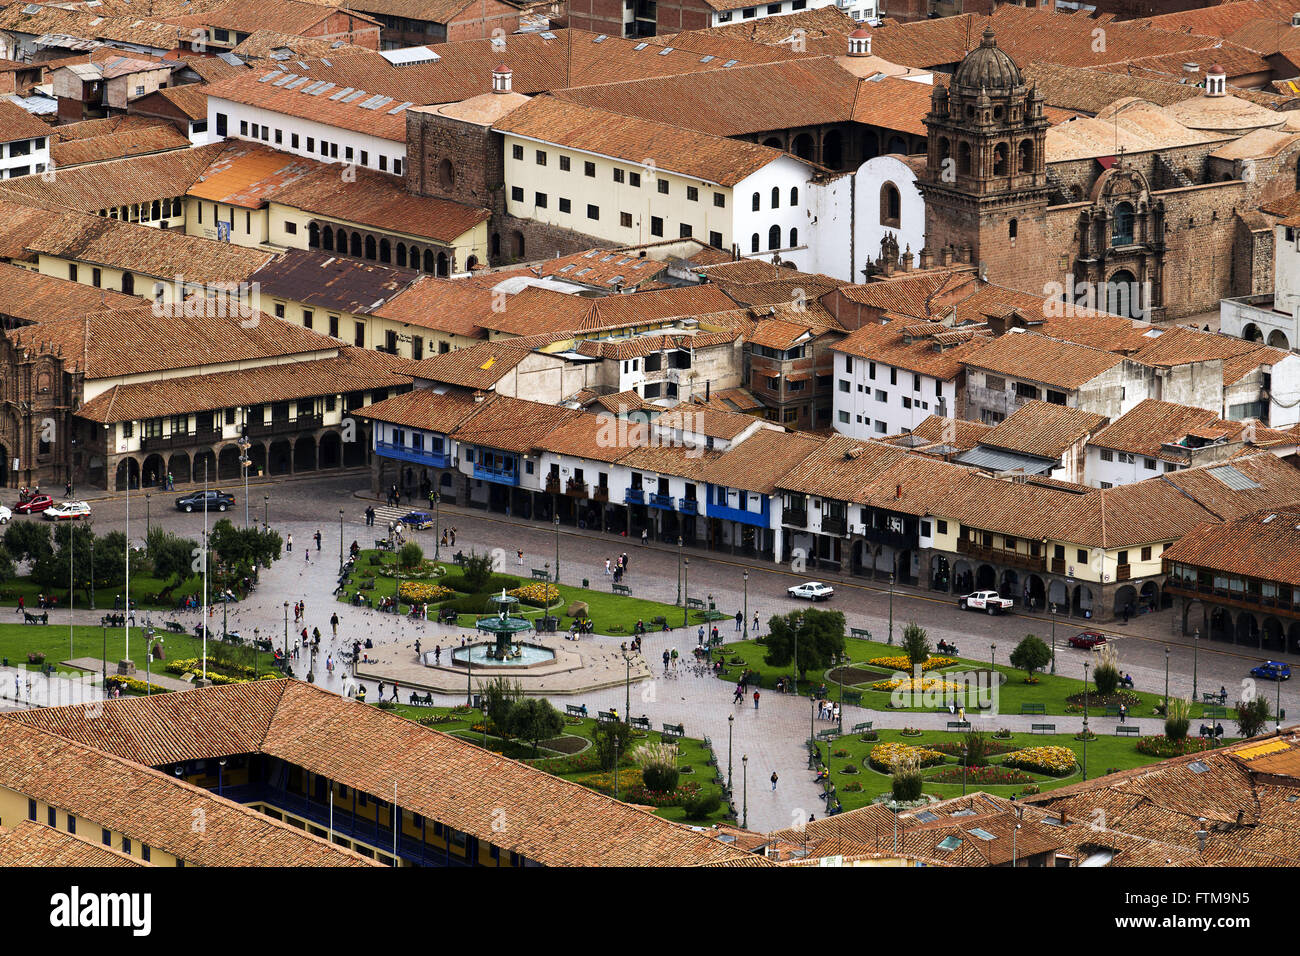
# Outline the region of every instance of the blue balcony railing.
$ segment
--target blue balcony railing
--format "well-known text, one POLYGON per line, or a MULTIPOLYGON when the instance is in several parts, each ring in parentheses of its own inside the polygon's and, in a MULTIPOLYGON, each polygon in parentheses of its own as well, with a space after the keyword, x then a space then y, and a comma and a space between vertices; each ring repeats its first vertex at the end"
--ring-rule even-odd
POLYGON ((674 510, 674 496, 651 493, 649 501, 649 505, 657 509, 670 510, 674 510))
POLYGON ((698 514, 698 502, 694 499, 683 498, 679 501, 678 510, 685 514, 698 514))
POLYGON ((625 492, 625 503, 630 504, 644 504, 644 489, 629 488, 625 492))

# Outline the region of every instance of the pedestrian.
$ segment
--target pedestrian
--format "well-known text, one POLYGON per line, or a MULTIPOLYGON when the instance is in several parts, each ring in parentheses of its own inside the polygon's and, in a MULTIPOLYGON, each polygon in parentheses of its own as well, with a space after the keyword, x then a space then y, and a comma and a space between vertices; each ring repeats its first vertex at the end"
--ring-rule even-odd
POLYGON ((378 695, 377 699, 382 701, 383 697, 385 684, 384 680, 380 680, 378 687, 378 695))
POLYGON ((774 771, 773 771, 770 778, 772 786, 772 791, 776 791, 778 782, 778 774, 774 771))
POLYGON ((1125 704, 1121 703, 1119 710, 1119 719, 1121 724, 1124 724, 1126 721, 1126 717, 1127 709, 1125 704))
POLYGON ((605 570, 605 575, 612 575, 611 566, 611 559, 607 557, 604 562, 605 570))
POLYGON ((641 532, 641 542, 644 547, 648 542, 648 529, 643 528, 641 532))
POLYGON ((25 609, 25 604, 23 595, 19 595, 17 603, 17 613, 23 613, 25 609))
POLYGON ((286 537, 286 551, 291 552, 293 545, 293 538, 292 533, 288 533, 286 537))
POLYGON ((395 702, 398 701, 398 696, 399 690, 398 685, 395 680, 392 686, 392 695, 391 700, 395 702))
POLYGON ((753 630, 756 636, 758 635, 760 628, 760 622, 759 613, 756 611, 754 615, 753 624, 753 630))
POLYGON ((310 550, 306 550, 302 553, 304 553, 305 563, 310 565, 310 550))
POLYGON ((421 651, 421 641, 417 638, 414 645, 416 654, 417 660, 419 660, 421 651))
POLYGON ((440 665, 440 660, 441 650, 440 645, 435 645, 435 665, 440 665))
POLYGON ((704 645, 705 631, 704 626, 700 625, 698 629, 697 640, 697 645, 702 647, 704 645))
POLYGON ((331 617, 330 621, 334 638, 337 638, 339 619, 337 613, 334 613, 331 617))
POLYGON ((320 552, 321 548, 322 536, 320 530, 318 529, 314 536, 316 544, 316 550, 320 552))
POLYGON ((738 684, 733 695, 733 702, 737 704, 742 703, 744 690, 743 689, 743 685, 738 684))
POLYGON ((711 639, 713 643, 718 643, 720 637, 718 628, 714 626, 711 631, 711 639))
POLYGON ((73 492, 73 485, 71 479, 68 479, 65 485, 65 497, 71 498, 73 492))
POLYGON ((756 689, 753 694, 754 707, 757 712, 759 706, 760 694, 759 690, 756 689))
POLYGON ((518 565, 522 567, 524 563, 524 553, 522 549, 518 549, 517 552, 518 565))
POLYGON ((664 671, 666 675, 668 672, 670 661, 670 654, 668 650, 665 650, 662 656, 664 671))
POLYGON ((628 568, 628 556, 626 552, 621 555, 621 565, 624 572, 626 572, 628 568))
POLYGON ((676 671, 679 657, 677 649, 675 647, 671 649, 671 667, 673 671, 676 671))
POLYGON ((450 544, 453 548, 456 544, 457 529, 453 526, 450 533, 450 544))
POLYGON ((742 611, 737 611, 735 617, 736 631, 739 632, 742 630, 743 616, 742 611))

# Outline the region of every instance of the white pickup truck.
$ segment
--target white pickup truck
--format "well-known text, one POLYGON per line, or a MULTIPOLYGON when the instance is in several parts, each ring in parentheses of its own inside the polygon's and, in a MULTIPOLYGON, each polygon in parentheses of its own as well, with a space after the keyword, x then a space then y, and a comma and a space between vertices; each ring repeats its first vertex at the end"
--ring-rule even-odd
POLYGON ((959 598, 959 607, 968 610, 984 610, 991 614, 997 614, 1011 609, 1014 603, 1012 599, 1000 597, 996 591, 977 591, 959 598))

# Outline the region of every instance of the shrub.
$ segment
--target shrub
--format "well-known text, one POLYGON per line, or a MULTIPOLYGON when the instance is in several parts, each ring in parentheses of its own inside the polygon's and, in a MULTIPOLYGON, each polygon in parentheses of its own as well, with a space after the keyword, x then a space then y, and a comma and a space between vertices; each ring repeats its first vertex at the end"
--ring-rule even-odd
POLYGON ((1100 647, 1098 662, 1094 670, 1094 681, 1097 693, 1103 696, 1109 696, 1117 690, 1121 676, 1120 672, 1118 656, 1113 644, 1108 643, 1100 647))
POLYGON ((1012 652, 1010 659, 1012 666, 1025 671, 1027 680, 1031 680, 1036 672, 1048 664, 1051 659, 1051 652, 1046 643, 1036 636, 1029 634, 1021 641, 1012 652))
POLYGON ((434 585, 416 581, 403 581, 400 585, 398 590, 402 599, 409 603, 420 604, 435 603, 454 596, 454 592, 450 589, 441 585, 434 585))
POLYGON ((968 767, 979 767, 985 764, 992 748, 990 742, 982 733, 971 731, 964 735, 963 739, 966 763, 968 767))
POLYGON ((900 754, 893 760, 893 772, 891 784, 891 790, 894 800, 901 802, 915 801, 921 796, 923 784, 921 773, 921 758, 912 748, 908 748, 908 752, 900 754))
POLYGON ((602 770, 613 770, 616 747, 621 759, 627 755, 631 731, 630 726, 621 720, 596 724, 592 732, 593 747, 598 762, 602 770))
POLYGON ((705 819, 720 808, 722 801, 721 795, 716 791, 702 793, 688 799, 682 804, 687 818, 695 820, 705 819))
POLYGON ((1027 747, 1007 755, 1003 760, 1003 766, 1017 768, 1059 777, 1073 773, 1077 765, 1077 759, 1073 750, 1066 747, 1054 746, 1027 747))
POLYGON ((487 589, 494 570, 492 555, 487 553, 481 554, 472 550, 465 558, 462 565, 462 573, 468 590, 472 592, 479 592, 487 589))
POLYGON ((1190 710, 1191 706, 1189 698, 1173 698, 1168 701, 1168 712, 1164 722, 1165 736, 1172 741, 1181 741, 1187 737, 1190 723, 1190 710))
POLYGON ((1235 707, 1237 714, 1236 721, 1242 737, 1254 737, 1261 733, 1271 716, 1271 712, 1266 697, 1256 697, 1249 701, 1237 701, 1235 707))
POLYGON ((648 742, 643 744, 632 753, 633 760, 641 768, 644 785, 652 791, 670 792, 676 789, 679 779, 679 771, 676 764, 678 751, 676 746, 661 742, 648 742))
POLYGON ((917 665, 923 665, 930 657, 931 649, 926 630, 914 622, 910 622, 904 626, 902 641, 902 647, 907 656, 909 663, 908 672, 917 665))
POLYGON ((1137 742, 1135 749, 1140 753, 1145 755, 1163 758, 1169 758, 1199 752, 1210 749, 1210 742, 1204 738, 1196 738, 1184 737, 1176 740, 1163 736, 1148 736, 1140 738, 1137 742))

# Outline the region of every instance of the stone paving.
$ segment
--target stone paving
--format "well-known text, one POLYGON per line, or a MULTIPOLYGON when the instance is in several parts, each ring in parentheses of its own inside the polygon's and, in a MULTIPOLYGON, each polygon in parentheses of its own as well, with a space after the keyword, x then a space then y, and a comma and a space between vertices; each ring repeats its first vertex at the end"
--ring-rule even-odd
MULTIPOLYGON (((271 494, 271 527, 294 536, 294 549, 261 575, 261 584, 248 601, 230 607, 230 628, 292 646, 297 629, 284 607, 305 599, 308 628, 320 627, 323 641, 313 677, 318 685, 339 693, 354 679, 340 666, 327 673, 325 659, 369 638, 376 645, 371 655, 418 671, 413 646, 416 637, 427 650, 438 640, 458 644, 462 630, 339 603, 331 596, 337 582, 340 508, 344 510, 342 542, 368 546, 384 532, 384 521, 366 528, 361 512, 373 501, 358 490, 366 481, 358 474, 255 485, 249 497, 271 494), (338 638, 332 637, 327 619, 336 612, 340 619, 338 638), (311 536, 319 528, 325 537, 319 552, 311 536)), ((688 659, 697 637, 693 628, 645 634, 643 652, 653 676, 632 687, 630 712, 654 723, 682 723, 690 737, 711 737, 723 774, 727 774, 729 733, 735 803, 743 812, 748 781, 748 824, 759 830, 779 828, 824 809, 807 764, 805 743, 810 731, 810 701, 763 690, 757 711, 750 696, 734 705, 731 684, 684 671, 665 677, 659 655, 675 646, 688 659), (768 778, 775 769, 781 781, 774 794, 768 778)), ((1051 619, 1017 614, 996 618, 960 613, 950 597, 883 585, 832 574, 800 574, 771 563, 688 549, 687 595, 713 596, 722 612, 759 613, 761 619, 805 605, 784 595, 788 585, 814 577, 834 583, 837 592, 830 607, 844 611, 852 627, 869 627, 878 639, 888 636, 891 606, 896 639, 906 621, 916 619, 935 641, 956 642, 965 656, 980 658, 991 652, 1000 663, 1026 632, 1049 638, 1051 619)), ((604 588, 603 559, 627 551, 631 566, 626 580, 637 596, 673 603, 677 595, 678 549, 565 527, 561 532, 561 581, 575 584, 583 575, 604 588)), ((1171 611, 1137 617, 1127 626, 1086 625, 1117 638, 1123 668, 1132 673, 1140 690, 1163 690, 1167 647, 1171 648, 1169 687, 1173 695, 1192 692, 1192 639, 1174 634, 1171 611)), ((551 527, 444 505, 441 525, 458 529, 457 549, 503 550, 512 566, 516 548, 524 548, 526 567, 554 560, 555 532, 551 527)), ((1201 692, 1227 685, 1234 694, 1259 651, 1201 641, 1195 657, 1201 692)), ((612 686, 578 695, 556 693, 555 704, 586 703, 590 712, 627 707, 619 645, 625 638, 588 635, 579 644, 582 653, 598 654, 618 672, 612 686)), ((871 719, 878 728, 909 726, 944 730, 950 715, 912 712, 873 712, 846 706, 844 726, 871 719)), ((1086 622, 1057 620, 1057 672, 1082 678, 1082 663, 1096 655, 1067 648, 1064 641, 1086 622)), ((971 716, 975 727, 1029 729, 1030 722, 1055 722, 1062 733, 1079 730, 1081 717, 971 716)), ((203 518, 155 506, 152 520, 175 532, 197 537, 203 518)), ((97 531, 121 526, 122 496, 106 496, 95 505, 97 531)), ((151 615, 161 637, 163 619, 179 620, 192 633, 199 611, 151 615)), ((132 493, 132 540, 144 538, 137 493, 132 493)), ((463 684, 433 697, 440 704, 464 702, 463 684)), ((1291 687, 1284 686, 1281 703, 1291 714, 1300 703, 1291 687)), ((75 610, 75 621, 98 624, 102 610, 75 610)), ((1092 718, 1093 729, 1104 736, 1113 733, 1116 720, 1092 718)), ((1161 731, 1159 719, 1132 719, 1145 733, 1161 731)), ((412 536, 432 556, 432 529, 412 536)), ((725 640, 737 637, 734 621, 718 622, 725 640)), ((293 663, 295 675, 304 679, 309 663, 305 657, 293 663)), ((13 690, 12 678, 0 675, 0 695, 13 690)), ((208 619, 215 632, 222 628, 219 608, 208 619)), ((1260 688, 1273 700, 1274 686, 1260 688)), ((832 724, 813 720, 815 730, 832 724)), ((377 688, 367 679, 371 700, 377 688)))

